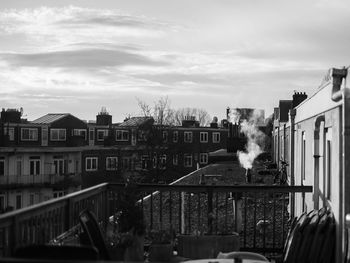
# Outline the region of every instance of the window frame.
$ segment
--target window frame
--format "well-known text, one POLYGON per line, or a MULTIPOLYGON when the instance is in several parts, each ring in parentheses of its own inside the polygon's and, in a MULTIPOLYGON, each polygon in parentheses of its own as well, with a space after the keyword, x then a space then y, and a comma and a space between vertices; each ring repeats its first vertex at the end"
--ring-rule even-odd
POLYGON ((41 174, 41 158, 34 157, 30 157, 29 162, 29 175, 32 176, 37 176, 41 174), (32 164, 33 166, 33 174, 32 171, 32 164))
POLYGON ((108 137, 109 131, 108 129, 97 129, 96 134, 97 141, 104 141, 105 138, 108 137), (103 138, 101 139, 99 135, 101 133, 103 133, 103 138))
POLYGON ((208 138, 209 136, 208 132, 200 132, 200 142, 203 143, 207 143, 208 142, 208 138), (206 137, 204 138, 202 138, 202 137, 203 134, 203 137, 206 137))
POLYGON ((72 130, 73 136, 80 136, 84 137, 84 140, 88 139, 87 138, 87 129, 74 129, 72 130), (82 136, 81 132, 84 132, 84 135, 82 136))
POLYGON ((94 156, 87 156, 89 157, 85 157, 85 171, 90 172, 99 170, 98 169, 98 157, 94 156), (96 166, 94 169, 93 161, 95 161, 95 166, 96 166), (89 161, 90 161, 90 165, 89 165, 90 167, 88 168, 89 161))
POLYGON ((0 157, 0 163, 2 163, 2 165, 0 165, 1 169, 2 167, 2 174, 0 169, 0 176, 5 176, 5 169, 6 171, 5 166, 5 158, 4 157, 0 157))
POLYGON ((221 137, 221 133, 219 132, 213 132, 212 135, 212 139, 213 143, 220 143, 221 137))
POLYGON ((107 156, 106 159, 106 170, 109 171, 117 171, 118 169, 118 157, 116 156, 107 156), (114 165, 115 163, 114 167, 110 167, 112 166, 109 164, 113 163, 110 161, 109 163, 109 160, 114 160, 114 165))
POLYGON ((117 141, 129 141, 129 131, 127 130, 116 130, 115 139, 117 141), (119 140, 118 136, 119 132, 121 134, 121 138, 119 140), (127 135, 125 139, 124 137, 124 133, 125 134, 127 135))
POLYGON ((199 158, 199 163, 202 164, 208 164, 208 153, 200 153, 199 158), (202 157, 204 157, 205 155, 205 161, 202 161, 202 157))
POLYGON ((38 128, 30 128, 22 127, 21 130, 21 141, 38 141, 38 128), (28 138, 25 138, 23 137, 25 129, 26 130, 28 130, 28 138))
POLYGON ((173 131, 173 142, 176 143, 178 142, 179 135, 178 131, 173 131))
POLYGON ((8 135, 9 137, 9 141, 14 141, 15 139, 15 131, 14 127, 4 127, 3 129, 3 133, 4 135, 8 135))
POLYGON ((178 165, 178 154, 174 154, 176 155, 173 155, 173 165, 176 166, 178 165))
POLYGON ((193 167, 193 158, 192 154, 184 154, 184 167, 193 167), (186 162, 189 161, 189 163, 186 162))
POLYGON ((168 131, 162 131, 162 141, 165 143, 169 142, 168 141, 168 131))
POLYGON ((193 141, 193 132, 191 131, 185 131, 184 134, 184 143, 192 143, 193 141), (191 138, 188 138, 188 136, 185 135, 191 135, 189 136, 191 138))
POLYGON ((66 141, 67 136, 67 132, 65 128, 50 128, 50 141, 66 141), (57 132, 57 138, 54 138, 54 132, 57 132), (63 132, 64 138, 62 138, 59 136, 63 135, 59 133, 62 132, 63 132))

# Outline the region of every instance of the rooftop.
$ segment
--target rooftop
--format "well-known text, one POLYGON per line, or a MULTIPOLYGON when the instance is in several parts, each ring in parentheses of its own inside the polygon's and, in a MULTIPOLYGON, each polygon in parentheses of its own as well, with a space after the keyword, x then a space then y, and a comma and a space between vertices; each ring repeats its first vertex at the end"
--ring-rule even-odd
POLYGON ((61 119, 65 117, 71 115, 68 113, 49 113, 51 114, 47 114, 39 118, 32 121, 31 123, 40 124, 49 124, 61 119))

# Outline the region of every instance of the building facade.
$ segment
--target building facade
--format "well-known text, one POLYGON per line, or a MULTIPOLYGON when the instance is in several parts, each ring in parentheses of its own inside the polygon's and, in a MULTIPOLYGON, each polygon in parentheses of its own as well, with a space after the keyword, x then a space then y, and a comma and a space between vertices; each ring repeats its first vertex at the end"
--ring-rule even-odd
MULTIPOLYGON (((329 207, 335 215, 337 227, 337 257, 336 262, 342 262, 345 257, 347 234, 345 224, 345 217, 350 211, 350 95, 349 89, 346 85, 347 69, 333 69, 327 78, 329 81, 322 86, 311 96, 296 106, 291 106, 288 111, 288 118, 281 120, 275 113, 274 132, 274 160, 285 159, 289 164, 289 179, 291 185, 313 185, 313 196, 307 196, 304 203, 301 196, 297 195, 293 198, 295 215, 299 215, 304 211, 325 207, 329 207)), ((284 110, 280 106, 276 111, 280 112, 284 110)))
POLYGON ((215 122, 209 127, 200 127, 198 122, 190 116, 184 120, 181 126, 167 126, 155 125, 152 117, 135 117, 127 119, 121 123, 112 123, 112 117, 105 110, 100 112, 96 117, 96 121, 86 122, 79 119, 70 114, 47 114, 33 121, 21 120, 21 112, 17 110, 2 110, 0 124, 0 208, 2 212, 28 206, 104 182, 123 182, 126 177, 133 177, 137 182, 169 183, 199 168, 207 165, 209 153, 221 149, 226 149, 228 145, 238 143, 244 137, 229 125, 222 127, 215 122))

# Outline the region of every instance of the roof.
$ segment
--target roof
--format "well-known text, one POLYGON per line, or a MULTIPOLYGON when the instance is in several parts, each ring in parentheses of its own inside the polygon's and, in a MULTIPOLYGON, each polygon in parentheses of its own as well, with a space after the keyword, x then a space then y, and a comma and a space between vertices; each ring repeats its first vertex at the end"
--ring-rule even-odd
POLYGON ((51 112, 51 114, 47 114, 37 119, 32 121, 31 123, 40 124, 49 124, 61 119, 71 114, 67 113, 53 114, 51 112))
POLYGON ((152 117, 131 117, 131 118, 125 121, 118 126, 121 127, 136 127, 147 124, 148 122, 152 122, 153 125, 153 121, 154 121, 152 117))

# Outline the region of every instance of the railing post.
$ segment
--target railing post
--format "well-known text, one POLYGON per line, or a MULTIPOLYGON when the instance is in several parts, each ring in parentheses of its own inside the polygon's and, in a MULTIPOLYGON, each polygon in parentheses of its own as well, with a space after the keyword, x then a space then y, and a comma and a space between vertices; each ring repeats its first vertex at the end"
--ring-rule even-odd
POLYGON ((14 216, 13 219, 10 233, 9 234, 9 250, 10 256, 14 255, 15 249, 15 248, 18 244, 18 237, 19 235, 18 230, 19 232, 18 220, 17 216, 14 216))
POLYGON ((110 209, 109 192, 109 183, 105 188, 105 204, 104 209, 105 207, 104 216, 106 221, 105 222, 105 229, 107 229, 109 221, 109 216, 110 216, 115 213, 111 213, 110 209))
POLYGON ((73 211, 71 209, 71 200, 69 197, 66 201, 65 213, 64 218, 64 230, 67 231, 70 229, 71 225, 71 214, 73 211))
POLYGON ((213 197, 213 189, 211 188, 207 188, 208 196, 207 194, 208 201, 207 199, 208 207, 208 234, 212 234, 213 228, 213 205, 212 201, 213 197))

